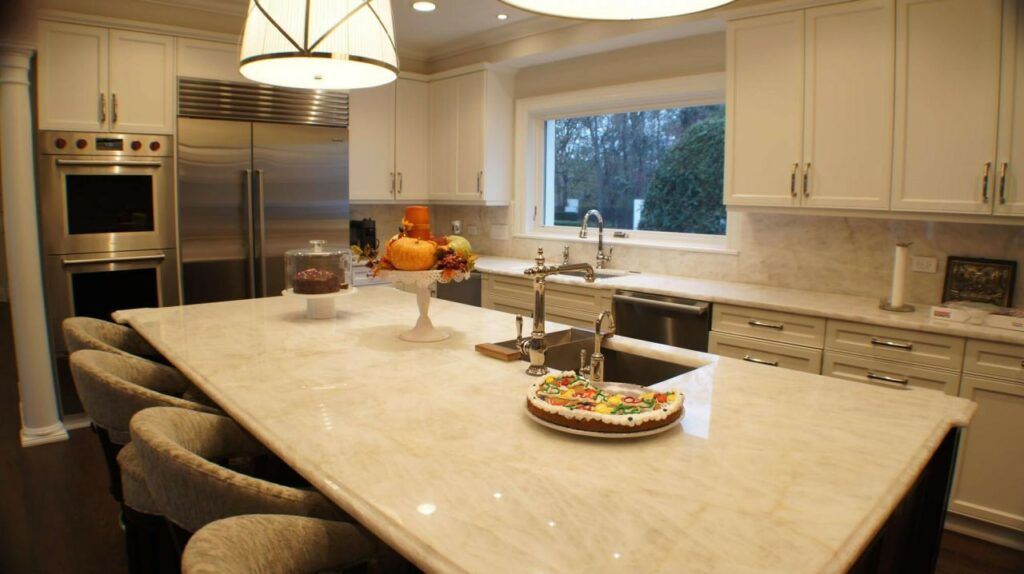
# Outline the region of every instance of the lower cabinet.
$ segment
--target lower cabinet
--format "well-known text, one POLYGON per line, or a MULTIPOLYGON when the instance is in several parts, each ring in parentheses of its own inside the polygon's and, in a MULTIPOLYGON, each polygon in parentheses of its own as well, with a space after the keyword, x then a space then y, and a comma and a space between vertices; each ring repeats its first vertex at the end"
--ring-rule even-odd
POLYGON ((962 434, 950 507, 951 511, 1012 529, 1024 534, 1024 384, 969 374, 964 374, 959 395, 975 402, 979 405, 972 423, 962 434))
POLYGON ((754 363, 817 374, 821 372, 822 356, 822 350, 722 333, 712 332, 709 337, 709 353, 742 360, 754 363))
POLYGON ((878 384, 896 388, 917 387, 940 391, 950 395, 956 395, 959 387, 959 373, 863 356, 853 355, 826 350, 823 363, 822 375, 860 382, 878 384))

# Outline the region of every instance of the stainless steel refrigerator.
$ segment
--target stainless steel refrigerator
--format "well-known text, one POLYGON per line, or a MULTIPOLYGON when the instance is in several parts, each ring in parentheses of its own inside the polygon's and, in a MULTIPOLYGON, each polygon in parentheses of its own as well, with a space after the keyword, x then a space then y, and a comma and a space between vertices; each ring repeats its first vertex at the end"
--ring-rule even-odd
POLYGON ((184 303, 190 304, 280 295, 284 287, 284 253, 289 249, 307 246, 310 240, 319 239, 347 246, 349 233, 348 172, 348 137, 347 128, 180 117, 178 123, 178 193, 180 249, 184 303))

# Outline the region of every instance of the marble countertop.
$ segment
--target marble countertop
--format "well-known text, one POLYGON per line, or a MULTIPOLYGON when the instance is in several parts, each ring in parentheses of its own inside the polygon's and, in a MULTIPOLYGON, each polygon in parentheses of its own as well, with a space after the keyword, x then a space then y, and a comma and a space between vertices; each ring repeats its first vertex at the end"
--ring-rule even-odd
POLYGON ((396 337, 417 318, 415 297, 386 286, 373 286, 338 300, 335 320, 307 321, 302 300, 277 298, 119 312, 118 319, 129 323, 228 413, 338 505, 425 571, 495 572, 840 572, 854 561, 908 489, 951 427, 967 425, 976 407, 972 402, 924 389, 896 390, 768 367, 619 337, 608 340, 608 347, 641 353, 697 368, 660 386, 685 392, 686 416, 672 431, 642 440, 611 441, 566 435, 538 425, 525 414, 525 392, 532 381, 521 362, 504 363, 473 352, 475 343, 508 340, 514 328, 511 315, 445 301, 432 302, 434 324, 451 331, 451 339, 433 344, 405 343, 396 337))
MULTIPOLYGON (((698 279, 646 273, 626 273, 619 277, 603 279, 589 285, 581 278, 566 276, 549 276, 549 282, 605 289, 622 289, 779 311, 964 337, 1024 345, 1024 333, 1006 329, 931 320, 930 305, 919 304, 912 313, 894 313, 878 309, 879 300, 872 298, 732 282, 698 279)), ((534 265, 532 261, 518 259, 484 256, 475 265, 480 272, 519 277, 524 277, 523 270, 534 265)))

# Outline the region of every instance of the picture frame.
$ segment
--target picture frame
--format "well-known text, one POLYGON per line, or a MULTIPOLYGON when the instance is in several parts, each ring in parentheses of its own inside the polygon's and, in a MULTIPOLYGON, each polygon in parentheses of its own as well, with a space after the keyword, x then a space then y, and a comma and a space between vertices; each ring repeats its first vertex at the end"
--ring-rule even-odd
POLYGON ((957 256, 948 256, 942 297, 942 301, 967 301, 992 304, 1002 307, 1012 307, 1017 273, 1017 262, 1009 260, 998 260, 957 256))

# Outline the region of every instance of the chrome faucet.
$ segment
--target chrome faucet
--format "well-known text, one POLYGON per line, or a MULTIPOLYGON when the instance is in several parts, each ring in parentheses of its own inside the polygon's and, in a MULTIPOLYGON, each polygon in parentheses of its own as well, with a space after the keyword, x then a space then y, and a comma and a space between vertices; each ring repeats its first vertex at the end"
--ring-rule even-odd
POLYGON ((601 351, 603 340, 607 337, 613 336, 616 330, 616 326, 613 315, 608 311, 603 311, 598 317, 595 322, 594 352, 591 358, 590 366, 587 368, 589 380, 594 383, 599 383, 604 382, 604 375, 605 357, 601 351), (608 331, 604 333, 604 321, 609 321, 608 331))
MULTIPOLYGON (((565 265, 546 265, 543 249, 539 247, 535 261, 535 266, 524 271, 525 275, 532 276, 534 283, 534 303, 533 328, 529 338, 519 337, 518 342, 521 353, 530 360, 530 365, 526 372, 531 375, 538 376, 546 374, 548 370, 545 365, 547 345, 545 338, 545 300, 546 278, 551 275, 574 271, 584 271, 587 283, 593 283, 595 279, 594 270, 590 264, 584 263, 565 265)), ((517 318, 517 329, 521 332, 521 318, 517 318)))
POLYGON ((604 251, 603 237, 604 225, 604 219, 600 212, 596 209, 590 209, 583 217, 579 234, 579 238, 584 239, 588 238, 588 225, 589 221, 592 216, 596 218, 599 228, 598 247, 598 251, 596 259, 596 269, 603 269, 606 263, 610 262, 613 248, 610 248, 607 254, 604 251))

